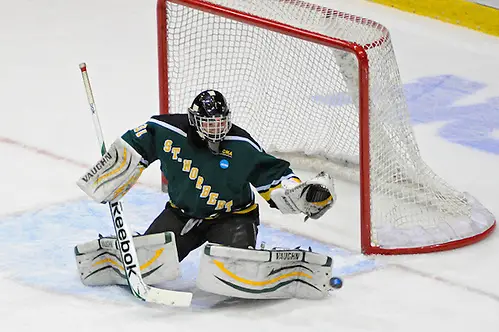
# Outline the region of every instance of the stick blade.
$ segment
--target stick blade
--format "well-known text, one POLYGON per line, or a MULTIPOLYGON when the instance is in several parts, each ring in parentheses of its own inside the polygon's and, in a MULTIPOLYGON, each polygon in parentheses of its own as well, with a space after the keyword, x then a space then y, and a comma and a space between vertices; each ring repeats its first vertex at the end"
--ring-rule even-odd
POLYGON ((146 302, 150 302, 165 305, 180 307, 188 307, 191 305, 192 297, 192 293, 188 292, 182 292, 156 288, 152 287, 148 287, 148 292, 142 297, 146 302))

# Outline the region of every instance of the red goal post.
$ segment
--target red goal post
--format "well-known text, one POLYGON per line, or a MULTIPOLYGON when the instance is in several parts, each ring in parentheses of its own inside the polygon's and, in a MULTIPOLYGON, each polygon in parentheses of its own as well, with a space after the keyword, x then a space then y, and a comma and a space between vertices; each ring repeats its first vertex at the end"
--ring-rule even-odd
MULTIPOLYGON (((209 87, 226 91, 237 121, 261 142, 265 149, 280 154, 291 160, 319 160, 321 165, 337 177, 360 181, 360 235, 362 252, 369 254, 413 254, 452 249, 476 242, 491 233, 495 226, 495 218, 469 194, 458 192, 435 175, 421 159, 408 119, 408 114, 389 33, 385 27, 371 20, 297 0, 272 0, 257 2, 226 0, 157 0, 157 19, 160 113, 183 113, 196 93, 209 87), (278 104, 269 107, 299 119, 301 109, 315 109, 306 115, 324 128, 315 138, 305 134, 311 125, 299 127, 288 125, 301 135, 268 137, 259 124, 270 99, 248 101, 245 95, 260 85, 266 85, 259 95, 288 98, 320 90, 332 93, 326 107, 313 99, 291 109, 278 104), (281 140, 301 140, 284 147, 281 140), (309 147, 319 139, 325 145, 309 147), (315 63, 311 65, 300 62, 300 58, 315 63), (244 109, 247 114, 238 116, 239 109, 244 109), (303 148, 293 149, 304 141, 303 148), (342 142, 352 142, 346 148, 342 142), (275 50, 274 45, 285 46, 275 50), (301 74, 293 76, 294 69, 301 74)), ((287 126, 279 116, 272 114, 274 125, 287 126)))

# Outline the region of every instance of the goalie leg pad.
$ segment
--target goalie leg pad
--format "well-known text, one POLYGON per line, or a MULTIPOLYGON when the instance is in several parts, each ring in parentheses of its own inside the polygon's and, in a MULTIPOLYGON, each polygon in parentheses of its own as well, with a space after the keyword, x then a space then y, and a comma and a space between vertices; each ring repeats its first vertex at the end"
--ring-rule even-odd
POLYGON ((232 248, 208 243, 203 250, 197 281, 197 287, 208 292, 233 297, 253 299, 274 299, 293 298, 320 299, 326 297, 331 287, 329 282, 332 271, 332 261, 331 257, 308 251, 297 249, 290 250, 286 249, 262 250, 232 248))
POLYGON ((138 152, 133 149, 128 143, 119 137, 111 146, 98 162, 94 165, 77 181, 77 185, 89 196, 96 201, 102 203, 112 202, 118 200, 124 196, 137 181, 143 170, 147 167, 147 163, 138 152))
MULTIPOLYGON (((89 286, 120 285, 127 285, 127 281, 120 252, 118 248, 118 242, 115 237, 105 237, 75 246, 74 250, 78 271, 83 284, 89 286)), ((146 284, 154 285, 167 280, 173 280, 179 277, 180 273, 178 258, 174 234, 171 232, 160 233, 133 237, 133 240, 136 247, 138 259, 143 278, 146 284)), ((122 247, 126 253, 126 242, 122 242, 122 247)))

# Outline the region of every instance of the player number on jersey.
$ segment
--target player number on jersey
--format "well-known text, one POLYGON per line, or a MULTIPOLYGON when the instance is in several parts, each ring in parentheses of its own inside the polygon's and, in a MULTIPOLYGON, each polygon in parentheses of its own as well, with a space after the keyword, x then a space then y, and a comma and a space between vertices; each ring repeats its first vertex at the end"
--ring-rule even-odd
POLYGON ((143 125, 137 127, 132 130, 135 132, 136 137, 140 137, 147 132, 146 127, 147 129, 147 124, 143 124, 143 125))

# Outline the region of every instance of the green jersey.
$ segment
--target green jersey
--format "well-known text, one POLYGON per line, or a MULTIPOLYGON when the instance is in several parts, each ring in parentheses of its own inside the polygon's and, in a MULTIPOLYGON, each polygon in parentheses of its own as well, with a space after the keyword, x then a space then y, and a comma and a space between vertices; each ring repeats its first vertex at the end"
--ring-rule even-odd
POLYGON ((270 192, 281 185, 282 179, 296 178, 286 161, 267 154, 253 138, 243 129, 234 124, 220 145, 219 154, 212 153, 190 125, 186 114, 172 114, 152 117, 147 123, 125 133, 122 138, 134 148, 143 158, 147 165, 159 159, 161 170, 168 182, 168 189, 172 205, 182 210, 186 215, 196 218, 214 217, 227 213, 242 213, 255 207, 254 196, 250 183, 268 201, 270 201, 270 192))

